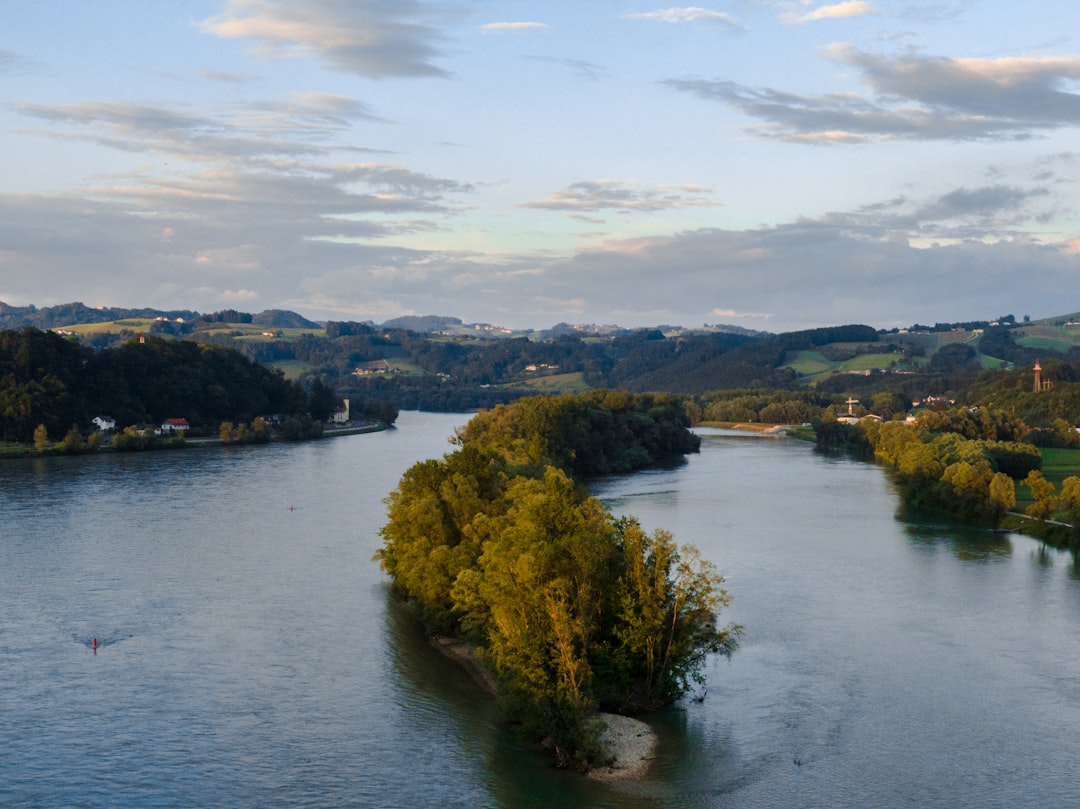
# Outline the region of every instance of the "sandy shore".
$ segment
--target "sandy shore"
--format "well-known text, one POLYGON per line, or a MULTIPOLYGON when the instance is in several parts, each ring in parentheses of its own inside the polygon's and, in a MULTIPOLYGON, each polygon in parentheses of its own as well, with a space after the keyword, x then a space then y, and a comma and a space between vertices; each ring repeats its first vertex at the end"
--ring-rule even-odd
MULTIPOLYGON (((657 740, 655 734, 647 724, 634 718, 614 714, 602 713, 598 715, 606 726, 602 736, 605 752, 614 759, 610 766, 596 767, 589 771, 588 776, 601 780, 635 779, 643 775, 655 753, 657 740)), ((481 686, 492 694, 496 693, 497 683, 493 674, 478 662, 471 646, 463 641, 434 635, 430 640, 437 649, 466 668, 481 686)))

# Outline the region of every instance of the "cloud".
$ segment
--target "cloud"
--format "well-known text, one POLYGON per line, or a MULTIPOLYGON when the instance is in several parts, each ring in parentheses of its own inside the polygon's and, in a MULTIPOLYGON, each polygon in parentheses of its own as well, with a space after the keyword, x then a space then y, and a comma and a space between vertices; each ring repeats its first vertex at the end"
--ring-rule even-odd
POLYGON ((781 16, 781 20, 788 24, 802 24, 827 19, 839 19, 878 14, 877 10, 869 4, 860 0, 846 0, 846 2, 823 6, 804 14, 787 13, 781 16))
POLYGON ((481 26, 482 30, 486 32, 498 33, 532 31, 544 31, 549 30, 549 25, 539 22, 524 22, 499 22, 486 24, 481 26))
POLYGON ((257 78, 254 74, 235 72, 211 70, 202 70, 198 72, 199 77, 207 81, 229 84, 244 84, 252 82, 257 78))
POLYGON ((767 320, 773 317, 773 313, 739 312, 733 309, 714 308, 710 314, 727 319, 756 319, 767 320))
POLYGON ((51 128, 35 134, 51 137, 90 140, 109 147, 131 152, 152 151, 194 161, 281 156, 299 157, 325 154, 336 149, 334 139, 349 130, 354 121, 379 121, 367 105, 345 96, 323 93, 297 93, 286 99, 247 103, 209 112, 167 106, 126 102, 101 102, 56 106, 33 104, 13 105, 15 110, 29 117, 48 122, 51 128), (72 130, 59 129, 57 125, 68 125, 72 130))
MULTIPOLYGON (((1040 186, 993 185, 955 188, 923 199, 896 197, 857 209, 742 231, 706 228, 668 235, 603 241, 565 256, 414 249, 395 239, 410 222, 401 209, 423 207, 424 201, 398 195, 415 187, 439 195, 441 181, 398 167, 359 164, 331 177, 254 176, 216 171, 178 183, 93 188, 82 198, 0 195, 0 276, 14 301, 45 305, 70 301, 64 290, 85 288, 85 279, 92 276, 102 303, 207 309, 233 300, 249 309, 291 308, 313 317, 383 319, 397 314, 439 312, 479 321, 540 328, 565 319, 637 326, 736 319, 758 320, 776 332, 859 320, 879 327, 991 317, 1006 311, 1049 312, 1080 273, 1080 247, 1067 241, 1041 244, 1025 225, 1052 197, 1040 186), (368 192, 348 190, 361 181, 379 185, 368 192), (1008 220, 1012 229, 998 233, 992 224, 1008 220)), ((431 215, 418 212, 412 218, 431 223, 431 215)))
POLYGON ((687 185, 644 186, 607 180, 577 182, 562 191, 555 191, 543 200, 521 203, 519 207, 557 211, 567 211, 577 213, 607 210, 651 213, 685 207, 712 206, 721 204, 705 196, 710 190, 699 186, 687 185))
POLYGON ((607 75, 607 70, 601 66, 584 60, 568 58, 561 58, 538 55, 524 57, 529 60, 565 67, 578 76, 590 80, 597 80, 607 75))
POLYGON ((257 52, 261 57, 271 59, 299 56, 316 58, 335 70, 375 79, 394 77, 448 77, 448 72, 433 63, 442 54, 439 45, 444 37, 435 25, 432 7, 414 0, 227 0, 224 11, 197 24, 200 30, 216 37, 255 40, 259 45, 257 52))
POLYGON ((738 27, 737 23, 726 13, 698 7, 673 7, 650 12, 631 13, 624 16, 629 19, 653 20, 670 23, 701 22, 719 23, 731 27, 738 27))
POLYGON ((887 140, 1026 140, 1047 131, 1080 125, 1080 95, 1067 91, 1069 83, 1080 77, 1080 57, 1013 57, 990 59, 931 57, 910 53, 895 57, 867 53, 841 43, 828 49, 828 58, 859 70, 870 95, 851 94, 800 95, 770 88, 751 88, 728 80, 691 78, 665 80, 667 86, 709 100, 727 104, 762 122, 749 130, 756 137, 799 142, 832 144, 887 140))
POLYGON ((84 288, 86 276, 95 278, 95 288, 110 301, 199 308, 228 301, 250 300, 253 307, 296 297, 300 275, 382 257, 383 249, 359 244, 443 228, 445 220, 462 212, 457 198, 474 190, 469 184, 416 171, 398 163, 341 159, 358 151, 337 143, 355 120, 375 120, 366 106, 348 97, 322 93, 296 93, 284 99, 245 103, 214 112, 162 105, 105 102, 58 106, 21 105, 17 111, 49 124, 51 136, 92 141, 121 150, 154 154, 154 166, 98 178, 64 196, 0 196, 0 278, 36 271, 44 283, 27 276, 16 285, 30 301, 54 302, 59 290, 84 288))

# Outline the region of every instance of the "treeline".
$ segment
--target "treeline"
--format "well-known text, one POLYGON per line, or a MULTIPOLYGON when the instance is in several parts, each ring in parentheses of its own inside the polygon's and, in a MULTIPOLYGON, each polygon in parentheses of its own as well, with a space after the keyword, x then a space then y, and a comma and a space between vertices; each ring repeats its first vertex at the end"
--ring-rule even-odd
POLYGON ((645 532, 633 518, 615 519, 574 477, 575 470, 638 468, 694 446, 676 399, 601 392, 586 396, 525 399, 477 416, 456 436, 457 450, 439 460, 424 461, 409 468, 388 500, 388 519, 377 559, 432 629, 466 639, 498 677, 500 702, 510 718, 535 739, 546 739, 559 765, 585 768, 602 760, 596 710, 635 712, 657 708, 681 696, 701 675, 701 664, 708 653, 733 651, 739 629, 717 626, 718 611, 729 601, 718 573, 693 548, 677 546, 668 531, 645 532))
POLYGON ((994 525, 1016 504, 1014 481, 1023 479, 1041 467, 1042 459, 1038 448, 1020 441, 1024 427, 1004 414, 983 407, 974 418, 967 410, 954 410, 947 413, 925 412, 916 417, 914 426, 898 422, 863 422, 859 426, 873 450, 875 457, 893 468, 903 499, 913 506, 951 514, 965 520, 994 525))
POLYGON ((92 418, 105 414, 115 419, 118 427, 173 418, 186 418, 193 429, 214 430, 223 421, 250 423, 257 417, 271 414, 296 415, 308 412, 308 395, 302 387, 232 350, 194 343, 149 337, 98 352, 56 334, 29 328, 18 331, 0 331, 0 435, 4 440, 31 441, 37 427, 43 424, 49 435, 65 435, 73 425, 79 430, 90 431, 92 418))
POLYGON ((635 471, 700 450, 700 438, 689 430, 689 418, 681 399, 671 394, 635 394, 625 391, 593 391, 584 394, 549 397, 531 397, 478 414, 459 432, 458 439, 462 445, 479 445, 499 448, 508 453, 523 451, 531 464, 552 463, 575 477, 635 471))

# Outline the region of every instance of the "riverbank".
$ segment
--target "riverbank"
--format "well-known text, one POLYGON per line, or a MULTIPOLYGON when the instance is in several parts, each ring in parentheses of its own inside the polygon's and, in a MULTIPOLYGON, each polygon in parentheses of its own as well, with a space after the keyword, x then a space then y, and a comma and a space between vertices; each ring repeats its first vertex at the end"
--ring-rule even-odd
MULTIPOLYGON (((49 448, 42 452, 27 444, 0 444, 0 461, 7 459, 20 459, 40 457, 54 457, 88 455, 119 452, 173 451, 194 448, 232 446, 247 446, 256 445, 260 442, 227 442, 215 437, 200 437, 188 438, 178 441, 174 438, 163 440, 153 446, 134 450, 117 450, 110 444, 103 444, 93 449, 86 449, 74 452, 59 451, 49 448)), ((301 441, 319 440, 325 438, 380 432, 392 426, 382 422, 376 422, 341 427, 325 428, 320 436, 296 440, 301 441)), ((271 435, 270 440, 263 443, 270 443, 294 440, 271 435)))
MULTIPOLYGON (((640 778, 646 773, 650 762, 654 757, 657 744, 656 734, 648 724, 636 718, 601 712, 598 716, 605 726, 601 736, 605 754, 611 759, 611 764, 590 769, 586 776, 599 780, 628 780, 640 778)), ((493 673, 478 660, 471 645, 461 640, 439 636, 432 636, 431 643, 439 651, 465 668, 481 687, 493 695, 497 694, 497 681, 493 673)))
POLYGON ((774 434, 783 432, 786 426, 772 423, 750 422, 731 422, 705 421, 694 426, 736 430, 761 434, 774 434))

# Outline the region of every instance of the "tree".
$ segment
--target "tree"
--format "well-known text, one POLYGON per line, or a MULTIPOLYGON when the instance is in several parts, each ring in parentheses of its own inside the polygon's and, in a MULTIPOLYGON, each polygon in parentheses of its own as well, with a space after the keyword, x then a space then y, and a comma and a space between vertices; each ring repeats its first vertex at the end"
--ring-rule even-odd
POLYGON ((1061 492, 1061 502, 1067 507, 1073 527, 1074 533, 1080 532, 1080 477, 1074 476, 1069 476, 1063 480, 1061 492))
POLYGON ((33 435, 33 440, 35 448, 38 453, 43 453, 49 448, 49 441, 47 429, 44 424, 39 424, 35 429, 33 435))
POLYGON ((316 379, 312 384, 308 400, 308 409, 311 417, 316 420, 321 421, 327 420, 337 406, 337 396, 331 388, 320 380, 316 379))
POLYGON ((989 488, 989 498, 1000 507, 1001 514, 1014 508, 1016 503, 1014 480, 1003 472, 997 472, 992 477, 989 488))
POLYGON ((1024 481, 1031 492, 1034 502, 1028 506, 1025 512, 1043 522, 1051 516, 1059 503, 1060 498, 1056 496, 1054 484, 1045 478, 1039 470, 1032 470, 1024 481))
POLYGON ((668 532, 647 536, 634 521, 616 520, 570 476, 581 460, 590 469, 604 462, 643 464, 648 460, 619 460, 640 450, 645 459, 665 457, 675 451, 687 415, 672 397, 639 397, 619 392, 598 392, 580 397, 536 397, 477 416, 454 438, 459 449, 443 458, 413 465, 387 500, 389 520, 381 531, 385 543, 375 557, 431 627, 467 637, 499 676, 501 703, 525 730, 549 741, 559 765, 576 766, 593 759, 599 750, 594 713, 600 704, 636 711, 658 707, 680 696, 698 676, 705 654, 734 649, 737 628, 716 629, 716 613, 729 602, 716 571, 691 548, 678 549, 668 532))
POLYGON ((79 453, 86 449, 86 443, 82 435, 77 426, 73 424, 57 447, 61 452, 68 453, 79 453))

